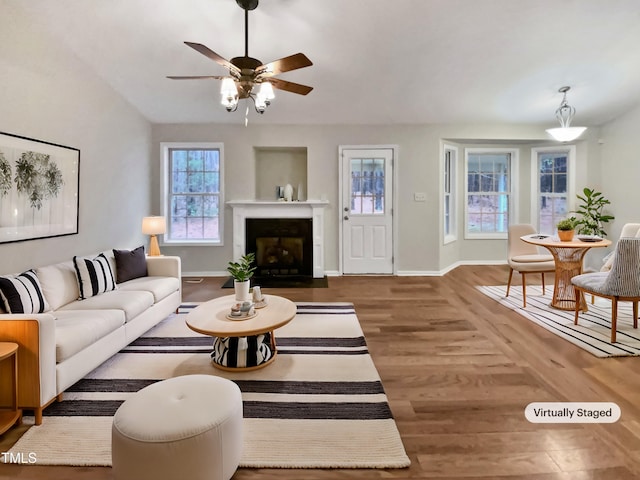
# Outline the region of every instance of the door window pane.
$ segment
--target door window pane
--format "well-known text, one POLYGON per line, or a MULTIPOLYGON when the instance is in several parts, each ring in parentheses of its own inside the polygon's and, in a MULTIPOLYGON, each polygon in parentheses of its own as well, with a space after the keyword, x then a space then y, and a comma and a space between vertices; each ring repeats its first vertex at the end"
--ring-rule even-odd
POLYGON ((385 163, 383 158, 366 158, 362 159, 352 159, 350 163, 351 187, 351 214, 384 214, 385 163))

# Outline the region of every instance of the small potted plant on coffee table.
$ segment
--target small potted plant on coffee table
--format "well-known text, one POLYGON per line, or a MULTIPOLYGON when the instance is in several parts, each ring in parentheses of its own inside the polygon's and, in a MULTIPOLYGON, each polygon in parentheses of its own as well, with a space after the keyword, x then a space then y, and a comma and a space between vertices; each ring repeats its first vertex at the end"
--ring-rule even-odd
POLYGON ((561 241, 570 241, 573 239, 576 223, 577 221, 575 217, 571 217, 560 221, 556 224, 558 236, 561 241))
POLYGON ((244 255, 236 262, 229 262, 227 270, 234 280, 234 288, 236 300, 241 301, 249 301, 250 278, 254 275, 256 268, 253 264, 256 255, 253 252, 248 254, 244 255))

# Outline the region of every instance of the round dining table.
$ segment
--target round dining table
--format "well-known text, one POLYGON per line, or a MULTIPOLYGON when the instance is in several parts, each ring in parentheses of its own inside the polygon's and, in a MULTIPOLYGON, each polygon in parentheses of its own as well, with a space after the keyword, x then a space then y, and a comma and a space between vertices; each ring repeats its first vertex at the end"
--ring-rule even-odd
POLYGON ((551 306, 562 310, 575 310, 576 301, 580 301, 580 309, 587 312, 587 305, 582 294, 578 300, 575 291, 571 281, 573 277, 582 273, 584 257, 590 248, 601 248, 610 246, 612 242, 609 240, 591 236, 577 235, 570 241, 560 241, 558 236, 533 234, 520 237, 524 242, 547 248, 553 256, 555 264, 555 273, 554 288, 551 306))

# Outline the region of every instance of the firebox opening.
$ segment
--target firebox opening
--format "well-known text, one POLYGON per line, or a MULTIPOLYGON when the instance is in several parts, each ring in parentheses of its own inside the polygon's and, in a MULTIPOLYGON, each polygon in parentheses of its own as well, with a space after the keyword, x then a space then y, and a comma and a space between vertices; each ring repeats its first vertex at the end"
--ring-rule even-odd
POLYGON ((313 272, 312 245, 312 226, 311 219, 254 219, 246 218, 246 253, 252 252, 256 254, 256 277, 284 277, 303 276, 312 277, 313 272))

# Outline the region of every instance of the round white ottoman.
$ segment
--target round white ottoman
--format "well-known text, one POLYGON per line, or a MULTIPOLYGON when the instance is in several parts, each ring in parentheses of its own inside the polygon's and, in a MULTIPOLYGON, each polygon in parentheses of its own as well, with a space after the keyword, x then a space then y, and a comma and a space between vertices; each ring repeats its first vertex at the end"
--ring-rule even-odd
POLYGON ((158 382, 142 389, 126 400, 115 413, 112 429, 112 462, 114 478, 118 480, 229 480, 237 469, 242 451, 242 420, 243 416, 241 392, 237 385, 230 380, 210 375, 187 375, 158 382))

